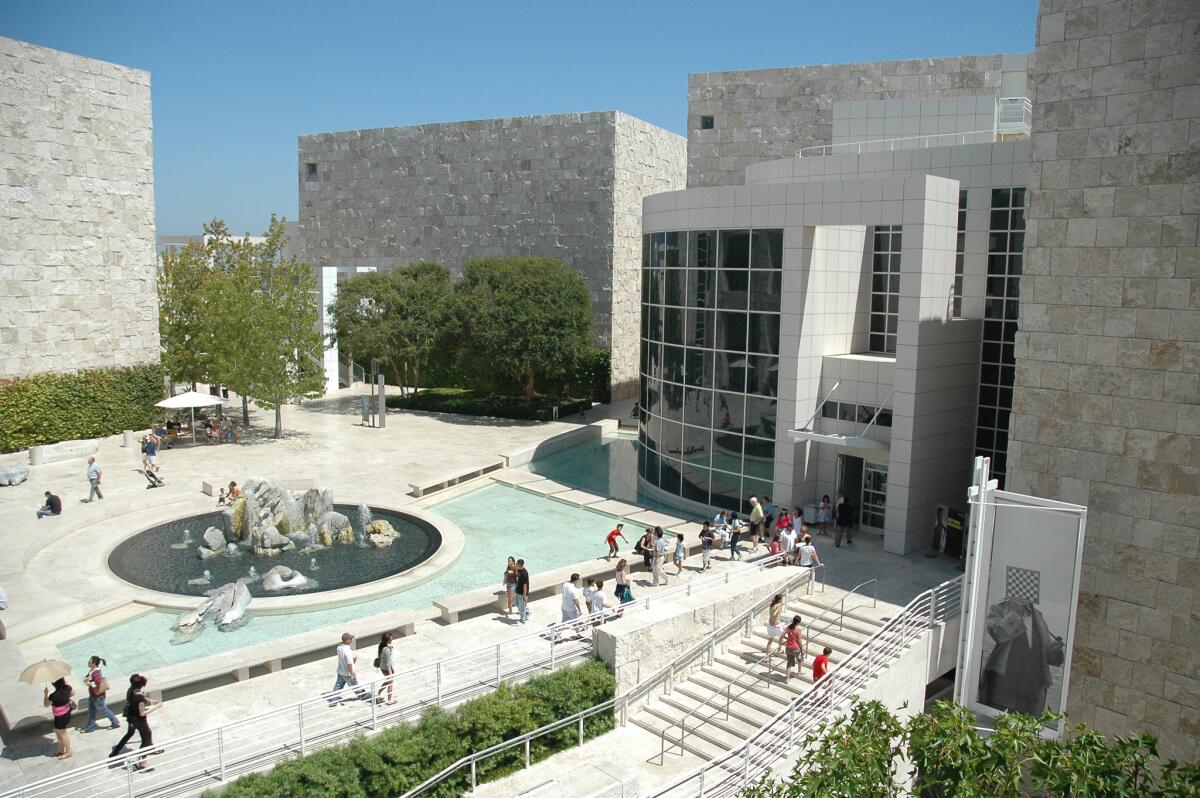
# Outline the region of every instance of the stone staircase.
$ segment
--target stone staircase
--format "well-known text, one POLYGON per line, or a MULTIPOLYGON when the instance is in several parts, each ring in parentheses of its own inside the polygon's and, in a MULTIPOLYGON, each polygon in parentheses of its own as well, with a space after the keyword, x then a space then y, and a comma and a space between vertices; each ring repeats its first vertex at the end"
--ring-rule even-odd
MULTIPOLYGON (((852 607, 840 615, 837 608, 827 611, 824 596, 802 596, 789 599, 782 617, 785 623, 798 613, 807 625, 818 618, 807 641, 806 658, 800 672, 785 684, 786 658, 781 654, 773 655, 769 661, 745 671, 764 655, 767 639, 764 619, 751 629, 751 635, 728 641, 723 652, 714 656, 713 662, 690 674, 686 680, 675 684, 671 691, 649 700, 629 720, 658 739, 666 729, 666 757, 695 757, 705 762, 740 744, 742 740, 812 687, 812 660, 826 647, 831 648, 830 665, 831 671, 884 623, 880 613, 869 607, 852 607), (724 690, 734 678, 738 680, 729 697, 728 708, 724 690), (680 721, 685 719, 686 731, 680 743, 680 721)), ((655 746, 655 762, 660 746, 655 746)))

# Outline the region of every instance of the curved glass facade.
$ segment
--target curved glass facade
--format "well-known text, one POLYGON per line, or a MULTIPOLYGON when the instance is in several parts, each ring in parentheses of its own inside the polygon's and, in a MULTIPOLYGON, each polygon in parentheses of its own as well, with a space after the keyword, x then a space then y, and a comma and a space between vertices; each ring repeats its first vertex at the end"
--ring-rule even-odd
POLYGON ((783 240, 782 229, 736 229, 659 232, 643 236, 639 475, 651 485, 688 500, 727 509, 741 508, 749 495, 770 495, 774 471, 783 240))

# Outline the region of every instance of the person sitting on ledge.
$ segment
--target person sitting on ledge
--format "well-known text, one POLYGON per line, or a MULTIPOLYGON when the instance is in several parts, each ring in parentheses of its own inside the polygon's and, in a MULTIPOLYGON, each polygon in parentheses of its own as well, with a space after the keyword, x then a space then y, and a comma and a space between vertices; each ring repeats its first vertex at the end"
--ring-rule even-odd
POLYGON ((38 519, 47 516, 57 516, 61 514, 62 510, 62 503, 61 498, 55 495, 50 491, 45 491, 46 500, 42 507, 36 510, 38 519))

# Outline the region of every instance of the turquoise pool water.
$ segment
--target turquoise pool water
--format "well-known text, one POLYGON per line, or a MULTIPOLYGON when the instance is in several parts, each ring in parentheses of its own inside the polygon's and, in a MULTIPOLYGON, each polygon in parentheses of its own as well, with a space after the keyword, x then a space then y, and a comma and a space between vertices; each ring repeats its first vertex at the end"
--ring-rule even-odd
MULTIPOLYGON (((82 668, 91 654, 106 658, 113 676, 120 678, 135 672, 166 666, 396 609, 429 607, 435 598, 499 583, 507 556, 523 557, 532 571, 556 568, 606 554, 604 538, 611 527, 610 517, 496 483, 430 507, 459 526, 466 540, 461 557, 448 569, 428 582, 396 594, 345 606, 285 614, 253 616, 247 625, 227 633, 208 628, 197 639, 182 645, 171 645, 172 623, 179 613, 154 611, 58 646, 68 662, 82 668)), ((625 457, 620 451, 604 448, 583 458, 625 457)), ((584 468, 577 459, 562 458, 572 468, 584 468)), ((330 638, 331 651, 337 641, 330 638)))

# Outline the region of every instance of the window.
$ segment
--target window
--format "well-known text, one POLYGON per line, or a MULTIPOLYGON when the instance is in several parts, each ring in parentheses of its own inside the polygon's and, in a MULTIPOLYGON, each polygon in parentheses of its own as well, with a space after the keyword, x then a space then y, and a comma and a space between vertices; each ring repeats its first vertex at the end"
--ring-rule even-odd
POLYGON ((953 286, 953 293, 952 316, 958 318, 962 316, 965 246, 965 236, 968 194, 967 189, 960 189, 959 196, 957 218, 957 229, 955 267, 955 274, 953 286))
POLYGON ((870 353, 895 354, 898 322, 898 307, 900 287, 900 268, 902 241, 902 227, 898 225, 875 226, 873 236, 871 303, 869 346, 870 353))
POLYGON ((709 130, 714 128, 714 116, 710 115, 702 115, 700 118, 700 129, 705 130, 709 130))
POLYGON ((980 389, 977 416, 976 455, 992 458, 992 471, 1003 487, 1005 475, 1008 424, 1012 405, 1012 386, 1015 375, 1013 343, 1016 335, 1025 226, 1024 187, 992 188, 991 197, 987 275, 985 286, 985 315, 980 372, 980 389))
POLYGON ((306 182, 313 182, 318 180, 318 166, 316 162, 307 162, 305 165, 305 176, 306 182))
POLYGON ((887 464, 864 461, 861 524, 867 527, 884 528, 888 468, 887 464))

